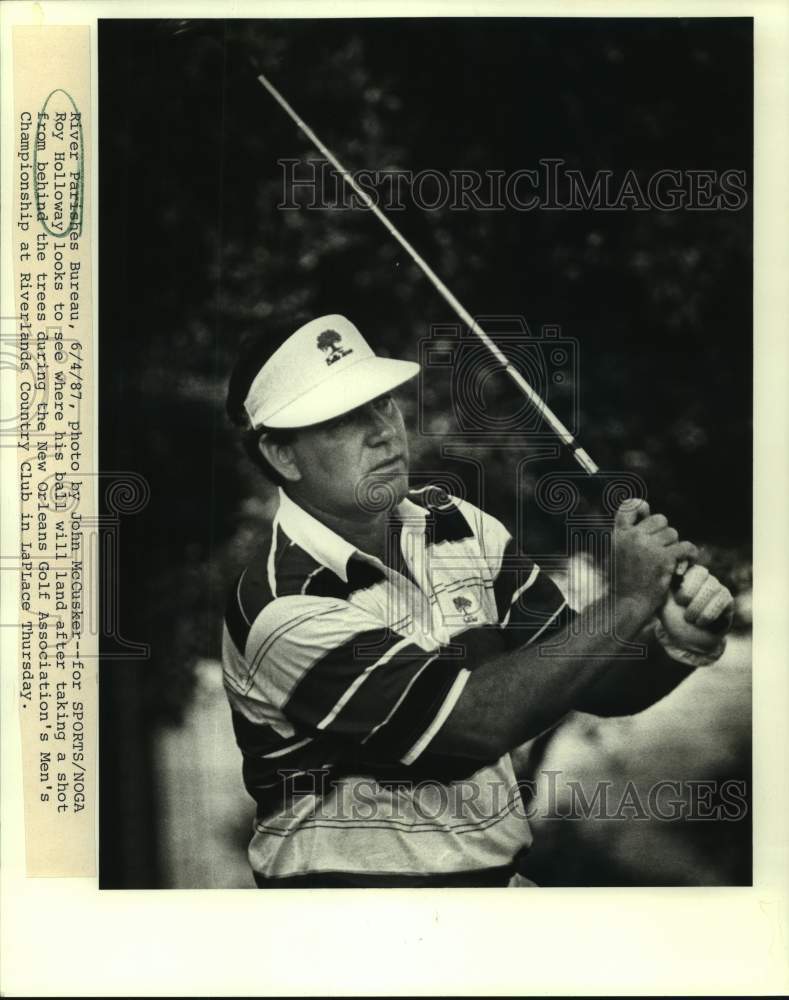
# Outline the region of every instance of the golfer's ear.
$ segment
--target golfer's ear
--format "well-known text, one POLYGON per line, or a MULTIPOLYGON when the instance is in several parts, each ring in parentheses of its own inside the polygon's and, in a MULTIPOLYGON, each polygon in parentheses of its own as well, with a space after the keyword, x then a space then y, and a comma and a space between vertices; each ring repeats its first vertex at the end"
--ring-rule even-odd
POLYGON ((275 470, 287 481, 296 482, 302 478, 296 459, 294 451, 291 445, 272 440, 268 435, 262 434, 258 442, 258 447, 262 455, 275 470))

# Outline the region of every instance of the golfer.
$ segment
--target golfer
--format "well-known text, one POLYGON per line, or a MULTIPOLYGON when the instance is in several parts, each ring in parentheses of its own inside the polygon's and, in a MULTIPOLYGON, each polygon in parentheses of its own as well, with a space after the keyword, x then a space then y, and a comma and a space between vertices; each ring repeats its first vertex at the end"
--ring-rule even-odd
POLYGON ((694 560, 698 552, 642 500, 623 503, 615 520, 613 588, 607 597, 575 613, 552 581, 514 545, 508 529, 482 509, 433 489, 409 492, 409 448, 403 417, 392 393, 420 370, 416 363, 377 357, 357 328, 344 316, 329 314, 303 325, 272 353, 264 347, 240 360, 230 382, 227 411, 243 425, 246 450, 279 492, 279 508, 268 533, 231 589, 223 637, 223 674, 246 785, 257 806, 248 858, 258 887, 501 886, 523 884, 519 873, 532 838, 509 753, 577 710, 604 715, 633 714, 665 696, 695 669, 720 657, 725 640, 706 626, 730 611, 731 596, 705 569, 692 566, 674 598, 669 587, 678 564, 694 560), (623 643, 648 643, 649 658, 622 659, 623 643), (615 629, 602 627, 605 600, 615 629))

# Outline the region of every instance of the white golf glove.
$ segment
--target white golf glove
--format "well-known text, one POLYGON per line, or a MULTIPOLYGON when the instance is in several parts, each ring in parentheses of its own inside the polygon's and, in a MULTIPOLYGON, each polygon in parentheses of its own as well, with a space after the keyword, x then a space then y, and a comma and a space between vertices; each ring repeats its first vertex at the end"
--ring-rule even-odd
POLYGON ((733 613, 733 596, 705 567, 693 565, 685 572, 679 589, 670 592, 662 609, 655 627, 655 635, 672 658, 694 667, 707 666, 717 661, 726 647, 725 633, 730 629, 733 613), (713 630, 709 627, 719 622, 713 630))

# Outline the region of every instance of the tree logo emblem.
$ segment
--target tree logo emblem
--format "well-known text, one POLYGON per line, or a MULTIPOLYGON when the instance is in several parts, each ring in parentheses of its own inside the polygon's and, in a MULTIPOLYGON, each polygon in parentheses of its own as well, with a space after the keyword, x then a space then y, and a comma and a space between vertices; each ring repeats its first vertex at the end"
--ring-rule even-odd
POLYGON ((464 623, 476 622, 477 618, 471 612, 474 607, 474 603, 468 596, 459 596, 453 598, 453 603, 457 611, 462 614, 464 623))
POLYGON ((336 330, 328 329, 321 332, 316 341, 317 348, 324 352, 326 356, 326 364, 330 366, 353 352, 353 349, 347 349, 342 347, 342 337, 336 330))

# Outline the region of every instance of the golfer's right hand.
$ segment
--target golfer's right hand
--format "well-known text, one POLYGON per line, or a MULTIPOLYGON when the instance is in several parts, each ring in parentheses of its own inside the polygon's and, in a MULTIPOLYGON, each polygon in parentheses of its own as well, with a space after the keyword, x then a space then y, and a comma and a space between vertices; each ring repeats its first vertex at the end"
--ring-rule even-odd
POLYGON ((615 517, 613 543, 614 551, 614 574, 613 589, 618 601, 626 601, 637 608, 638 614, 648 620, 664 603, 674 573, 678 564, 684 560, 692 561, 699 555, 696 546, 686 541, 679 541, 677 531, 669 525, 666 517, 661 514, 651 514, 647 502, 630 498, 621 504, 615 517))

